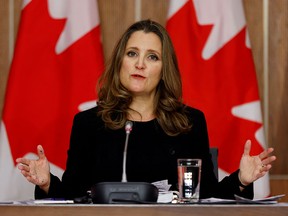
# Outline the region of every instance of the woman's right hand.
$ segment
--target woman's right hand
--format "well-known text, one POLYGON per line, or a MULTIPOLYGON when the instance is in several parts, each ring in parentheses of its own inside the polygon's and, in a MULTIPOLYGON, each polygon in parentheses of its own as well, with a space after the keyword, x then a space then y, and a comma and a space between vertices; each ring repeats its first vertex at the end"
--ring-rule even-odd
POLYGON ((32 160, 24 158, 17 158, 15 162, 19 163, 18 168, 26 179, 30 182, 38 186, 47 193, 48 193, 51 179, 50 178, 50 168, 49 163, 44 153, 44 148, 40 145, 38 145, 37 148, 38 157, 40 157, 36 160, 32 160))

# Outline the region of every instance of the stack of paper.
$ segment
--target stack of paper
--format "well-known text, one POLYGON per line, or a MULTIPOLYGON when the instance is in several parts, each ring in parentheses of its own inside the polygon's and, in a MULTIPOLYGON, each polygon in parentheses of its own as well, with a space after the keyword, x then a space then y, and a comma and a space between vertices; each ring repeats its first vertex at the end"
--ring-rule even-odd
POLYGON ((237 195, 235 195, 235 198, 237 203, 250 204, 273 204, 277 203, 280 198, 285 196, 285 194, 281 194, 283 195, 278 195, 265 198, 261 199, 256 199, 252 200, 241 197, 237 195))
POLYGON ((170 191, 171 186, 172 185, 168 184, 168 180, 164 180, 151 183, 157 187, 159 192, 158 197, 157 203, 171 203, 173 199, 174 194, 173 191, 170 191))

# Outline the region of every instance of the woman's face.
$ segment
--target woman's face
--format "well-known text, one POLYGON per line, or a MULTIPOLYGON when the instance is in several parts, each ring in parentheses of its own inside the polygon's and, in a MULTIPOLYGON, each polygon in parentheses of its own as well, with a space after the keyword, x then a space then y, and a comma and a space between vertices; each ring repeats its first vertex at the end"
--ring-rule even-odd
POLYGON ((131 36, 128 41, 126 46, 123 60, 120 71, 120 81, 124 87, 128 89, 134 96, 154 96, 155 94, 156 88, 161 78, 162 62, 162 47, 160 39, 156 34, 152 33, 145 33, 142 31, 135 31, 131 36))

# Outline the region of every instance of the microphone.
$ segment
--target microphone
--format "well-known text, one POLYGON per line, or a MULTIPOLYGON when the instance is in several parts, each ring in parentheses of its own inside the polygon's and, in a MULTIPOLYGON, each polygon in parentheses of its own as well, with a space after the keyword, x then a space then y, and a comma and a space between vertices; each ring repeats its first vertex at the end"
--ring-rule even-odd
POLYGON ((126 136, 124 149, 123 156, 123 165, 122 178, 122 182, 127 182, 126 167, 127 152, 127 148, 129 139, 130 132, 132 131, 133 123, 131 121, 127 121, 125 125, 126 136))
POLYGON ((123 154, 123 163, 122 178, 121 182, 101 182, 96 184, 91 187, 91 196, 93 204, 102 204, 119 203, 123 204, 136 203, 155 203, 158 198, 158 188, 154 185, 150 183, 144 182, 127 182, 126 168, 127 150, 128 146, 129 136, 132 130, 133 124, 131 121, 127 121, 125 125, 125 130, 126 134, 125 143, 123 154))

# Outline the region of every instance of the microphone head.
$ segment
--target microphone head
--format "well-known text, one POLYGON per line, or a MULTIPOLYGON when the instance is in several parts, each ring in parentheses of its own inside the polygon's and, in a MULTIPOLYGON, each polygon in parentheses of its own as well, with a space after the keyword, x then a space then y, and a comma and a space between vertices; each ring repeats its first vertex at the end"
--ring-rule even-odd
POLYGON ((126 133, 130 133, 132 131, 133 123, 131 121, 127 121, 125 125, 125 129, 126 133))

